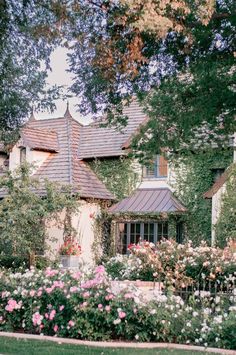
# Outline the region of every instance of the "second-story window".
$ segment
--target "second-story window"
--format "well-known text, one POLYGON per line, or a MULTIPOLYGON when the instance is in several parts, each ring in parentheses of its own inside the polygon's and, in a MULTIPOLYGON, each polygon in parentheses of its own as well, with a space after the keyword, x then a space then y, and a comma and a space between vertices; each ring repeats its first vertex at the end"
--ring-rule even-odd
POLYGON ((27 148, 23 147, 21 148, 20 149, 20 164, 24 163, 26 160, 26 149, 27 148))
POLYGON ((149 165, 143 168, 143 177, 146 178, 166 178, 168 174, 168 165, 167 161, 163 156, 159 155, 157 155, 149 165))

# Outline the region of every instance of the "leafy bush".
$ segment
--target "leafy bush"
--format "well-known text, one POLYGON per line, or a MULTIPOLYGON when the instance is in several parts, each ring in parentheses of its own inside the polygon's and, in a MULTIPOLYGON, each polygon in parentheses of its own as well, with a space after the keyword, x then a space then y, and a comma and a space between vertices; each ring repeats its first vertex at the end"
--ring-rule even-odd
POLYGON ((23 267, 26 268, 30 267, 29 266, 29 259, 28 257, 20 256, 4 255, 0 255, 0 267, 8 269, 15 269, 15 270, 23 267))
POLYGON ((211 298, 208 293, 194 295, 188 303, 184 302, 180 297, 171 295, 167 296, 154 291, 148 295, 131 286, 126 286, 109 281, 104 266, 99 266, 94 270, 90 270, 77 272, 54 269, 38 270, 32 269, 25 272, 12 274, 5 271, 0 273, 0 331, 23 331, 32 333, 93 340, 122 339, 144 341, 178 342, 230 348, 236 349, 232 333, 236 326, 236 297, 231 297, 226 301, 219 297, 211 298))

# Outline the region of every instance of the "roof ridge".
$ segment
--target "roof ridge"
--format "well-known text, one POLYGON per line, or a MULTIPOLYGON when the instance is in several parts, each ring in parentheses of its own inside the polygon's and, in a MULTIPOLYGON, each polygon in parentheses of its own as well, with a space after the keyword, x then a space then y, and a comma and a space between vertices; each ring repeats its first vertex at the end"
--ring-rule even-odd
POLYGON ((71 116, 67 116, 65 117, 66 121, 67 136, 68 142, 68 156, 69 164, 68 168, 69 172, 69 182, 72 186, 73 182, 73 178, 72 163, 72 153, 71 136, 72 132, 71 131, 71 116))

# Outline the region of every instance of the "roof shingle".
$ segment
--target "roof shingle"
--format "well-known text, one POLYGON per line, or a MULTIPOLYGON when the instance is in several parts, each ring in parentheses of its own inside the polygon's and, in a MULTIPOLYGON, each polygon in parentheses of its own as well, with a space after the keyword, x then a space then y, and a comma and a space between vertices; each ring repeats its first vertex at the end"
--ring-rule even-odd
POLYGON ((21 130, 20 134, 22 138, 26 145, 32 149, 37 150, 39 150, 51 152, 59 152, 58 137, 57 133, 54 131, 29 127, 29 123, 21 130))
POLYGON ((136 100, 130 104, 130 106, 124 109, 124 115, 127 115, 128 119, 127 126, 120 131, 115 128, 111 127, 101 127, 100 123, 92 124, 82 127, 81 132, 80 142, 79 146, 78 153, 80 159, 87 159, 103 157, 109 157, 125 155, 126 153, 124 150, 125 146, 124 145, 130 138, 142 123, 145 121, 146 117, 142 109, 138 104, 136 100))

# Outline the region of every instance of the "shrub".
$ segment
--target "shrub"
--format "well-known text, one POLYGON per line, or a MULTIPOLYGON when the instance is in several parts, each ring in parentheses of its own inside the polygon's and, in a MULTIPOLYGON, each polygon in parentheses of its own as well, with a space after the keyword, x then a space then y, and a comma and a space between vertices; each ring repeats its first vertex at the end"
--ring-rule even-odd
POLYGON ((25 269, 29 267, 29 259, 28 257, 20 256, 4 255, 0 255, 0 267, 8 269, 10 269, 10 268, 15 270, 23 267, 25 269))
POLYGON ((180 297, 172 295, 168 296, 155 292, 147 296, 143 293, 131 286, 124 287, 119 284, 110 283, 104 266, 99 266, 92 270, 76 272, 54 269, 38 270, 32 269, 25 272, 13 274, 5 271, 0 273, 0 331, 23 331, 32 333, 93 340, 124 339, 129 340, 148 341, 177 342, 230 348, 236 349, 233 335, 236 325, 236 297, 231 297, 227 301, 219 297, 211 298, 208 293, 194 295, 188 303, 184 302, 180 297))
POLYGON ((157 280, 165 283, 166 285, 181 288, 200 282, 221 280, 236 272, 236 253, 232 245, 224 249, 210 247, 203 243, 198 247, 193 248, 191 242, 184 244, 179 244, 172 240, 164 240, 155 245, 144 241, 136 245, 131 245, 129 248, 130 254, 122 256, 118 255, 110 259, 105 265, 108 272, 112 278, 123 280, 137 280, 152 281, 157 280))

